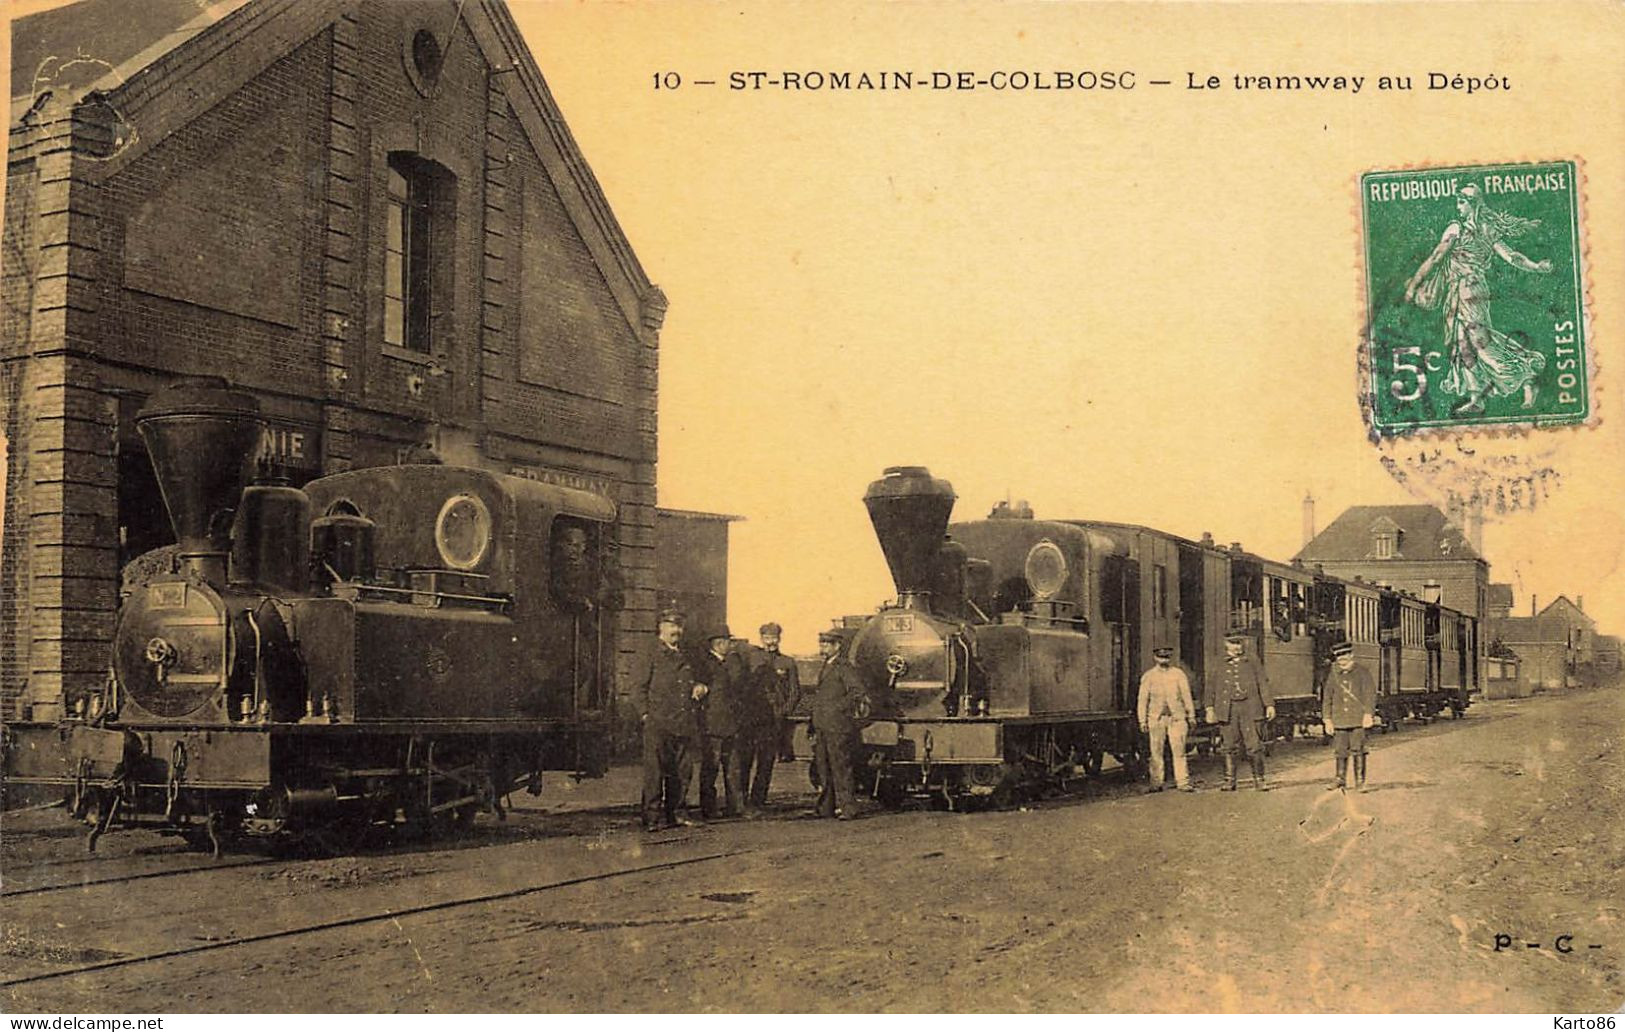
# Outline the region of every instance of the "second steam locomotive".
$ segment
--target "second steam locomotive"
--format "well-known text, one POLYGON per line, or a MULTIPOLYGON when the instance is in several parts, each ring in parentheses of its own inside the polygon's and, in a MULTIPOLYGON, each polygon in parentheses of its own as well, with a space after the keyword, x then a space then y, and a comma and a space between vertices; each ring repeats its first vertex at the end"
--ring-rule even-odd
MULTIPOLYGON (((1276 730, 1286 736, 1320 724, 1319 692, 1335 643, 1351 642, 1357 658, 1379 673, 1378 715, 1385 724, 1464 711, 1479 680, 1477 625, 1470 615, 1396 591, 1227 548, 1136 525, 1014 516, 949 523, 956 497, 950 484, 919 467, 893 467, 863 497, 898 594, 871 617, 846 617, 843 655, 864 676, 874 705, 863 738, 860 784, 884 802, 925 794, 956 805, 970 797, 1006 798, 1035 785, 1055 785, 1099 772, 1107 754, 1137 774, 1146 758, 1134 714, 1138 679, 1159 646, 1173 649, 1200 701, 1223 659, 1225 635, 1240 631, 1264 665, 1277 701, 1276 730)), ((800 736, 798 755, 811 751, 800 736)))

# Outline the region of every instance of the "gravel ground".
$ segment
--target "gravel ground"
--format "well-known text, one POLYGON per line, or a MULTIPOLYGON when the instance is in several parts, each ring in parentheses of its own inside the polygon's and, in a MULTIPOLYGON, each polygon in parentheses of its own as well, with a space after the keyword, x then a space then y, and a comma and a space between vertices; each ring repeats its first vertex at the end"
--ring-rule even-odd
POLYGON ((1304 741, 1276 748, 1270 793, 1217 793, 1216 763, 1196 763, 1200 793, 1150 795, 1106 777, 1079 797, 1007 812, 883 814, 844 824, 805 819, 805 772, 783 771, 772 818, 645 836, 635 828, 636 772, 619 769, 600 782, 555 784, 504 826, 485 821, 470 840, 453 847, 388 848, 349 858, 290 860, 237 855, 217 866, 150 832, 109 836, 93 858, 60 812, 11 815, 0 830, 5 891, 201 866, 188 874, 9 897, 2 901, 4 980, 181 949, 199 952, 3 988, 7 1011, 1097 1011, 1328 1011, 1615 1012, 1625 997, 1621 903, 1625 901, 1625 778, 1619 763, 1625 692, 1617 688, 1476 706, 1467 718, 1375 737, 1368 793, 1329 793, 1330 750, 1304 741), (230 940, 346 920, 354 924, 235 946, 230 940), (408 909, 498 893, 515 893, 485 902, 407 913, 408 909), (1498 933, 1516 944, 1496 952, 1498 933))

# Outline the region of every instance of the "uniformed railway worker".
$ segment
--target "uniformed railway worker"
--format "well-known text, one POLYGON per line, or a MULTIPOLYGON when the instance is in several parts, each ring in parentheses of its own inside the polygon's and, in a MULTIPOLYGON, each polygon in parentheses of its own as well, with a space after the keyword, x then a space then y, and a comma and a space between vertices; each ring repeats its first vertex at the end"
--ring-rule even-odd
POLYGON ((699 800, 702 813, 706 818, 743 815, 743 751, 741 747, 741 695, 745 673, 743 661, 732 649, 731 637, 727 628, 723 625, 708 632, 705 649, 694 661, 696 680, 706 688, 700 709, 699 800), (720 808, 715 785, 719 772, 723 782, 723 795, 720 808))
POLYGON ((1377 694, 1375 682, 1370 672, 1356 664, 1352 643, 1342 642, 1332 647, 1333 669, 1328 673, 1323 690, 1323 716, 1325 732, 1333 738, 1336 773, 1336 780, 1330 789, 1339 790, 1346 788, 1350 754, 1354 756, 1354 776, 1356 791, 1363 790, 1366 779, 1366 730, 1373 726, 1377 694))
POLYGON ((748 806, 758 810, 765 807, 776 759, 794 757, 790 744, 794 725, 789 719, 800 696, 799 672, 795 661, 779 652, 782 629, 775 621, 760 627, 761 646, 752 650, 749 660, 751 673, 748 679, 751 688, 749 707, 752 738, 746 754, 743 785, 748 785, 748 806))
POLYGON ((679 648, 684 628, 684 616, 674 609, 661 612, 657 622, 657 641, 652 649, 638 658, 631 675, 631 698, 642 723, 643 763, 642 817, 644 829, 652 832, 666 826, 692 824, 685 812, 685 797, 692 772, 694 744, 698 733, 697 702, 704 694, 704 686, 696 684, 690 664, 679 648))
POLYGON ((814 741, 814 760, 821 780, 817 811, 820 816, 846 820, 854 816, 856 811, 853 759, 858 744, 860 723, 868 714, 870 702, 856 669, 840 655, 842 642, 838 632, 826 631, 819 635, 819 649, 823 661, 811 706, 814 741))
POLYGON ((1150 792, 1162 792, 1165 774, 1163 755, 1165 743, 1171 748, 1175 781, 1179 791, 1192 792, 1185 751, 1187 729, 1194 727, 1195 711, 1188 679, 1184 671, 1172 663, 1173 650, 1167 646, 1154 649, 1155 664, 1141 676, 1137 708, 1140 730, 1149 735, 1151 778, 1150 792))
POLYGON ((1208 682, 1209 688, 1206 709, 1206 721, 1220 726, 1226 778, 1222 791, 1235 791, 1238 753, 1245 751, 1251 763, 1254 787, 1266 792, 1264 760, 1258 726, 1258 722, 1275 717, 1273 698, 1265 674, 1256 660, 1244 653, 1246 634, 1232 633, 1225 638, 1226 661, 1208 682))

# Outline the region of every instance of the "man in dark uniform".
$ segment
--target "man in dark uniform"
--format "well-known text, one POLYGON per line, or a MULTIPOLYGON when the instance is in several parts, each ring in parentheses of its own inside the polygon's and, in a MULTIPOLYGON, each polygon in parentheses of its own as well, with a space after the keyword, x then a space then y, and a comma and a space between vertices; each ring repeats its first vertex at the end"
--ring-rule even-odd
POLYGON ((703 687, 695 684, 691 666, 678 647, 683 635, 684 616, 676 610, 665 610, 658 616, 656 645, 636 661, 631 676, 631 699, 642 723, 643 753, 642 819, 645 831, 655 831, 667 826, 692 824, 685 814, 686 790, 692 773, 693 751, 698 730, 696 702, 704 693, 703 687))
POLYGON ((750 709, 754 739, 746 760, 745 776, 748 784, 749 806, 760 810, 765 806, 776 759, 794 759, 791 743, 794 724, 788 719, 800 697, 799 673, 795 661, 779 652, 782 630, 779 624, 771 622, 760 627, 761 647, 753 649, 749 660, 752 691, 750 709))
POLYGON ((1247 635, 1237 632, 1226 635, 1226 661, 1214 677, 1208 678, 1207 722, 1220 725, 1226 777, 1222 791, 1234 791, 1237 786, 1237 754, 1244 749, 1251 763, 1254 787, 1266 792, 1264 760, 1258 726, 1259 721, 1275 717, 1273 697, 1261 666, 1243 651, 1247 635))
POLYGON ((820 779, 820 792, 817 807, 818 816, 847 820, 856 814, 856 797, 852 759, 858 745, 860 722, 867 717, 870 701, 856 669, 840 655, 842 640, 836 631, 825 631, 819 635, 819 647, 823 662, 811 706, 814 741, 814 758, 820 779))
POLYGON ((1334 664, 1324 683, 1322 709, 1325 732, 1333 738, 1337 782, 1329 789, 1340 790, 1346 788, 1350 753, 1354 755, 1355 790, 1363 791, 1366 778, 1366 758, 1365 731, 1373 726, 1377 694, 1375 682, 1369 671, 1356 665, 1351 642, 1341 642, 1331 648, 1334 664))
POLYGON ((731 635, 724 625, 708 632, 705 651, 695 658, 695 678, 705 689, 700 714, 700 759, 699 801, 702 813, 706 818, 743 815, 743 799, 740 700, 745 674, 743 662, 732 650, 731 635), (725 795, 719 810, 715 781, 720 771, 725 795))

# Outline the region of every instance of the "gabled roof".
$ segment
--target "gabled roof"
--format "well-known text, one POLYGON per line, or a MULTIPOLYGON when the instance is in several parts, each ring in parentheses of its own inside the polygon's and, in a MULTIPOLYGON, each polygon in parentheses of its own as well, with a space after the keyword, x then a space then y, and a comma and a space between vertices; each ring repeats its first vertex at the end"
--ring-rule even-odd
POLYGON ((1430 505, 1390 505, 1386 506, 1354 506, 1347 509, 1297 554, 1296 558, 1306 562, 1353 561, 1375 558, 1374 527, 1386 529, 1388 523, 1403 533, 1392 560, 1476 560, 1480 558, 1459 528, 1449 522, 1441 511, 1430 505))
POLYGON ((1549 614, 1554 616, 1576 618, 1590 625, 1596 622, 1578 606, 1564 595, 1560 595, 1546 607, 1542 609, 1537 619, 1545 617, 1549 614))
POLYGON ((31 105, 44 90, 77 95, 113 72, 125 78, 241 6, 249 0, 82 0, 13 20, 10 96, 31 105))
MULTIPOLYGON (((192 117, 234 86, 216 82, 210 90, 186 89, 190 69, 228 54, 233 73, 243 82, 305 38, 286 28, 261 34, 260 28, 280 22, 318 26, 346 7, 340 0, 84 0, 17 20, 13 26, 13 75, 8 147, 15 156, 30 134, 16 131, 20 125, 54 122, 93 91, 100 91, 121 115, 138 124, 156 96, 179 86, 183 101, 161 107, 150 130, 127 136, 118 160, 124 161, 166 135, 175 122, 192 117), (243 42, 264 37, 267 47, 243 42)), ((504 0, 475 0, 455 6, 468 33, 492 67, 516 73, 498 78, 519 123, 633 329, 658 328, 667 309, 664 295, 650 282, 572 134, 504 0)))

